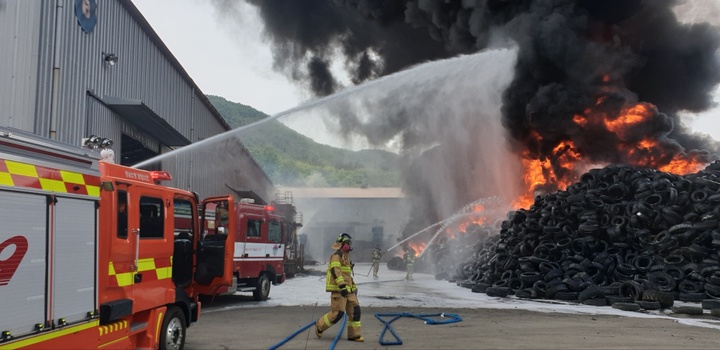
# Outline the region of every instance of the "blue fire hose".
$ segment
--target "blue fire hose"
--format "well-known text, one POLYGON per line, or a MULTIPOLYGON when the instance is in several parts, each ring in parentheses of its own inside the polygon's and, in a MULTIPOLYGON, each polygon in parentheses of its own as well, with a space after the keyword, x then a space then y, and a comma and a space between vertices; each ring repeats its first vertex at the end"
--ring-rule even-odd
MULTIPOLYGON (((293 338, 298 334, 315 325, 315 320, 300 329, 296 331, 278 343, 269 348, 269 350, 275 350, 293 338)), ((329 349, 333 350, 342 334, 346 324, 346 314, 344 314, 342 323, 340 327, 340 330, 335 337, 329 349)))
POLYGON ((462 318, 456 314, 439 313, 435 314, 421 314, 399 313, 376 313, 375 317, 383 323, 384 325, 379 338, 379 343, 382 345, 401 345, 403 344, 402 340, 392 328, 390 324, 396 320, 405 317, 417 318, 423 320, 425 324, 434 325, 455 323, 462 321, 462 318), (385 335, 388 330, 395 337, 395 341, 384 341, 385 335), (382 319, 384 317, 394 317, 390 320, 382 319), (437 320, 430 317, 439 317, 444 319, 437 320))

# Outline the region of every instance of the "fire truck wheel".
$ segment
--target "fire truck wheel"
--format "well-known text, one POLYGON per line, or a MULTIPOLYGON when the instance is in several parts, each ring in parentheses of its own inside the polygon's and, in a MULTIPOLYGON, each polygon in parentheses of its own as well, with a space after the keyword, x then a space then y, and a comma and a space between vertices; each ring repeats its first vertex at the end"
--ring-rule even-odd
POLYGON ((263 301, 267 300, 269 295, 271 284, 267 274, 262 274, 257 283, 257 288, 253 292, 253 296, 256 301, 263 301))
POLYGON ((173 306, 168 307, 167 312, 164 318, 160 336, 160 350, 182 350, 185 344, 186 328, 183 315, 179 308, 173 306))

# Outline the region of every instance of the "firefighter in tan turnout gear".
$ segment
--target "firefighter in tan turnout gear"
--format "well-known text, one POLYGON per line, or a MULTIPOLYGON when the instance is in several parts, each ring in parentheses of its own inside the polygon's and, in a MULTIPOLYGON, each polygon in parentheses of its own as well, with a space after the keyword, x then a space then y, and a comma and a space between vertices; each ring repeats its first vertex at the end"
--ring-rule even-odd
POLYGON ((353 265, 349 258, 349 252, 351 251, 352 239, 350 235, 346 233, 342 233, 338 238, 331 248, 336 250, 331 257, 328 267, 326 278, 326 291, 331 293, 331 311, 321 317, 315 322, 316 330, 316 337, 321 338, 323 332, 342 319, 345 313, 347 314, 347 332, 348 340, 360 342, 365 341, 361 334, 361 311, 356 294, 357 288, 352 276, 353 272, 353 265))

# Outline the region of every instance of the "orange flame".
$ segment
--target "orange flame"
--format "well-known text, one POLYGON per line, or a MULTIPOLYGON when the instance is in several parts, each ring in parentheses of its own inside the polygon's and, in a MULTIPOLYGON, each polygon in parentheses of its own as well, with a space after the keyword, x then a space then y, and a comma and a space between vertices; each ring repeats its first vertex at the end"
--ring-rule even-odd
POLYGON ((619 133, 628 127, 647 120, 651 113, 651 105, 644 103, 639 103, 626 109, 616 118, 612 120, 605 119, 604 122, 608 131, 615 133, 619 133))
POLYGON ((408 242, 408 245, 415 251, 416 255, 417 256, 421 254, 424 250, 426 246, 426 243, 422 242, 408 242))
MULTIPOLYGON (((631 165, 656 169, 681 175, 701 170, 704 164, 691 154, 669 154, 670 150, 659 140, 649 139, 636 140, 633 129, 650 120, 658 113, 654 105, 643 102, 630 104, 616 116, 605 115, 601 108, 608 96, 598 96, 594 106, 587 107, 582 114, 573 115, 572 121, 581 128, 586 128, 592 123, 604 128, 609 132, 617 135, 621 143, 607 147, 613 147, 623 155, 622 160, 631 165)), ((555 144, 551 154, 539 156, 526 149, 521 156, 521 162, 524 172, 523 180, 525 192, 511 204, 516 208, 529 208, 534 202, 534 198, 537 193, 555 190, 563 190, 577 179, 579 167, 584 163, 582 154, 571 140, 561 140, 555 144)), ((544 141, 538 132, 532 131, 529 137, 529 144, 540 146, 544 141)), ((603 75, 602 80, 607 83, 610 79, 610 75, 603 75)), ((609 92, 617 90, 608 86, 603 90, 609 92)))

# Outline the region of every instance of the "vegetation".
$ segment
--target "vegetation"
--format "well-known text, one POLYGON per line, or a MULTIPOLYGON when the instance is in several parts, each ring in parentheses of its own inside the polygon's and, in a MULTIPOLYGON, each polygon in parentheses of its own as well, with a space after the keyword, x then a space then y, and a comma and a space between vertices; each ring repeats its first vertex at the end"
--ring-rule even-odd
MULTIPOLYGON (((241 140, 253 157, 275 184, 296 187, 386 187, 399 185, 398 156, 393 153, 375 150, 350 151, 316 143, 311 139, 294 131, 278 121, 270 121, 241 134, 241 140)), ((255 122, 270 116, 249 106, 229 101, 221 97, 208 95, 208 98, 233 129, 255 122)))

